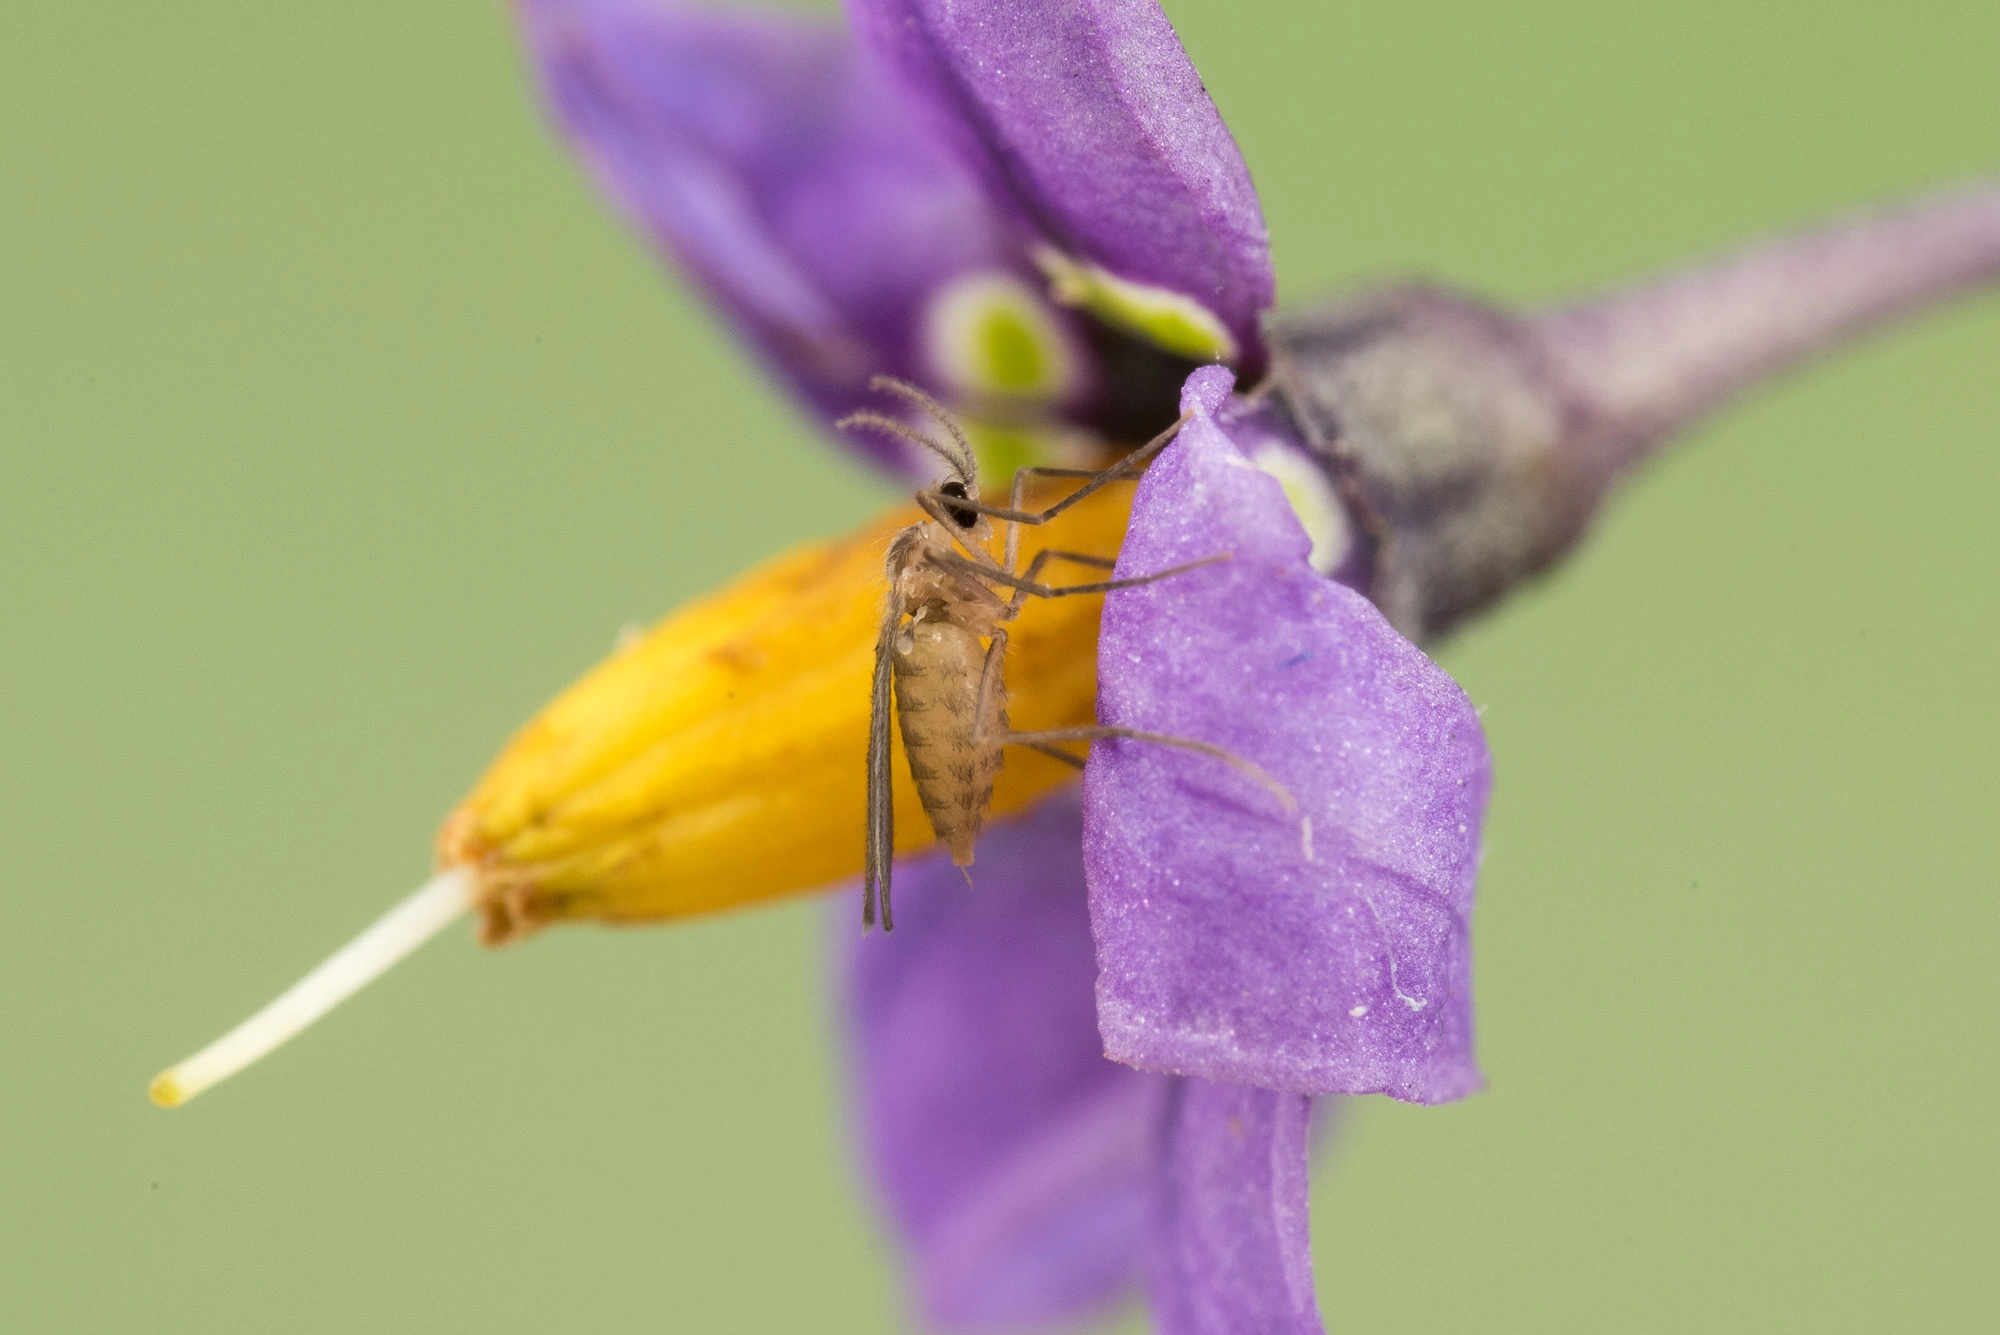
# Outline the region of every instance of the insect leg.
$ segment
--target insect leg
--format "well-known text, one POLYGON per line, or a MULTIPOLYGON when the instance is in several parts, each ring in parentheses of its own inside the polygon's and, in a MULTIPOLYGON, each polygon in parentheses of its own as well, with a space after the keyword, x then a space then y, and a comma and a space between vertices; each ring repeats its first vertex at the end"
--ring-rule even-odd
POLYGON ((1009 638, 1006 630, 996 626, 991 633, 988 650, 983 663, 976 696, 973 718, 972 741, 975 746, 999 745, 995 740, 986 736, 982 731, 994 687, 1004 670, 1004 660, 1009 638))
POLYGON ((1009 738, 1003 744, 1019 745, 1038 752, 1081 771, 1086 765, 1085 759, 1052 744, 1030 741, 1019 741, 1009 738))
POLYGON ((864 932, 874 926, 878 888, 884 932, 894 929, 889 896, 893 859, 893 815, 891 710, 894 651, 904 609, 896 572, 892 567, 887 605, 878 638, 873 672, 867 767, 867 816, 866 821, 863 921, 864 932))
MULTIPOLYGON (((1058 549, 1044 549, 1037 554, 1020 578, 1031 583, 1035 581, 1042 569, 1050 560, 1059 559, 1110 570, 1115 567, 1115 559, 1058 549)), ((1015 584, 1013 596, 1007 603, 1006 616, 1010 620, 1016 617, 1029 594, 1028 589, 1015 584)))
MULTIPOLYGON (((966 555, 948 551, 928 553, 923 559, 926 563, 962 576, 969 575, 975 578, 960 581, 960 586, 970 595, 988 603, 1008 621, 1017 616, 1023 599, 1041 586, 1032 582, 1049 559, 1063 559, 1107 569, 1115 567, 1115 559, 1056 549, 1048 549, 1038 554, 1024 576, 1009 575, 1013 553, 1009 552, 1008 565, 1004 567, 982 548, 969 543, 947 523, 938 508, 944 503, 932 493, 918 493, 916 498, 920 505, 937 520, 966 555), (1016 592, 1011 600, 1002 598, 983 583, 982 579, 991 579, 1014 588, 1016 592)), ((1143 577, 1140 582, 1179 572, 1178 568, 1159 575, 1143 577)), ((1010 529, 1010 549, 1013 535, 1018 529, 1010 529)), ((951 504, 961 503, 954 497, 951 504)))
POLYGON ((1039 517, 1031 522, 1046 522, 1110 483, 1132 477, 1173 440, 1193 414, 1184 413, 1156 436, 1109 467, 1093 474, 1083 470, 1030 466, 1017 471, 1014 494, 1018 509, 1024 474, 1054 477, 1086 476, 1089 480, 1081 487, 1039 513, 1039 517))
MULTIPOLYGON (((1030 477, 1047 478, 1072 478, 1097 479, 1103 470, 1037 466, 1024 466, 1016 470, 1011 486, 1010 505, 1016 513, 1026 513, 1026 486, 1030 477)), ((1003 569, 1009 572, 1018 572, 1020 522, 1011 522, 1006 537, 1003 569)))
MULTIPOLYGON (((1016 471, 1017 483, 1023 474, 1030 474, 1040 477, 1071 478, 1096 478, 1107 469, 1101 469, 1024 465, 1016 471)), ((1017 495, 1014 503, 1018 509, 1022 499, 1017 495)))
POLYGON ((1030 511, 993 505, 974 499, 952 499, 951 504, 955 508, 1015 523, 1038 524, 1046 523, 1108 484, 1130 477, 1173 439, 1188 418, 1185 414, 1160 434, 1110 467, 1100 471, 1030 467, 1023 471, 1057 477, 1085 476, 1091 479, 1083 486, 1042 511, 1030 511))
POLYGON ((1013 575, 995 568, 987 568, 949 553, 939 553, 930 558, 934 562, 957 572, 974 575, 1023 591, 1028 595, 1048 598, 1105 592, 1152 583, 1190 570, 1230 559, 1227 552, 1146 575, 1077 585, 1054 586, 1038 583, 1021 575, 1013 575))
MULTIPOLYGON (((1002 567, 989 552, 969 541, 945 509, 947 499, 932 491, 918 491, 913 498, 929 517, 938 523, 958 547, 982 565, 996 570, 1002 567)), ((954 509, 978 508, 977 502, 954 497, 948 499, 948 504, 954 509)))
POLYGON ((1116 558, 1072 551, 1065 549, 1048 548, 1037 554, 1039 558, 1059 559, 1107 570, 1114 569, 1116 564, 1116 558))
POLYGON ((1289 812, 1297 810, 1297 802, 1284 786, 1259 766, 1215 745, 1191 739, 1119 726, 1095 725, 1025 732, 1007 732, 997 739, 1001 744, 1028 746, 1038 750, 1052 743, 1112 739, 1138 740, 1192 751, 1221 760, 1254 779, 1274 794, 1289 812))
MULTIPOLYGON (((1016 596, 1006 605, 1009 620, 1016 614, 1026 593, 1019 591, 1036 592, 1042 587, 1033 581, 1048 559, 1062 559, 1106 569, 1115 568, 1116 559, 1059 549, 1046 549, 1032 561, 1027 573, 1017 576, 1012 575, 1018 555, 1018 526, 1009 527, 1004 561, 997 561, 984 549, 967 541, 944 512, 945 500, 931 492, 918 492, 914 498, 966 555, 946 554, 931 558, 934 563, 945 564, 956 573, 991 577, 1016 589, 1016 596)), ((1142 577, 1141 582, 1175 573, 1190 567, 1178 567, 1158 575, 1142 577)), ((949 504, 962 507, 966 502, 952 497, 949 504)), ((1101 591, 1092 586, 1071 592, 1101 591)), ((991 593, 982 586, 974 584, 982 592, 991 593)))
MULTIPOLYGON (((1016 470, 1012 483, 1010 505, 1016 513, 1034 513, 1025 510, 1025 489, 1029 476, 1095 479, 1102 470, 1035 466, 1024 466, 1016 470)), ((1019 570, 1018 557, 1020 522, 1011 522, 1006 539, 1003 568, 1011 573, 1019 570)))

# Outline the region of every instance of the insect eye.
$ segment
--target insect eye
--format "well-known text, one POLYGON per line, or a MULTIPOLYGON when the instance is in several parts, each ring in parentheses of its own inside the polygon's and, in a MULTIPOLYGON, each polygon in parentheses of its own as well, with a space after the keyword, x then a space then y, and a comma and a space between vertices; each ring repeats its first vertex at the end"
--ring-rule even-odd
POLYGON ((974 528, 978 518, 977 512, 963 506, 954 506, 948 502, 953 499, 960 500, 968 499, 968 490, 964 483, 955 479, 946 482, 938 488, 938 494, 948 499, 943 507, 952 520, 964 529, 974 528))

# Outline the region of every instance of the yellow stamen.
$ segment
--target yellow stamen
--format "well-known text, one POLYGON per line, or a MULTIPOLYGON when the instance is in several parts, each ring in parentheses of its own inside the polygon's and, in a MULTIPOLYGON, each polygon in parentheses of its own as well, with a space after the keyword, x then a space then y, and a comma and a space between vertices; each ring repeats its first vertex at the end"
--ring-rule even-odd
MULTIPOLYGON (((890 536, 922 516, 908 505, 849 539, 798 547, 643 632, 621 640, 612 657, 557 698, 516 736, 439 833, 444 871, 266 1007, 197 1054, 155 1077, 148 1091, 155 1104, 176 1107, 272 1051, 470 909, 481 913, 483 939, 497 944, 563 918, 635 923, 727 909, 838 882, 862 870, 869 688, 890 536)), ((1091 722, 1100 596, 1030 601, 1011 634, 1008 674, 1014 724, 1037 731, 1091 722)), ((1109 555, 1117 550, 1128 516, 1131 488, 1122 485, 1023 535, 1023 561, 1046 546, 1109 555)), ((1012 812, 1073 775, 1072 770, 1032 751, 1009 755, 994 793, 994 811, 1012 812)), ((911 851, 934 841, 896 738, 896 848, 911 851)))
MULTIPOLYGON (((572 686, 517 735, 439 834, 441 861, 478 869, 485 940, 503 942, 559 918, 646 921, 727 909, 836 882, 862 869, 869 676, 884 592, 883 565, 888 539, 920 515, 906 506, 849 539, 798 547, 667 618, 572 686)), ((1014 726, 1034 730, 1087 724, 1093 720, 1098 597, 1030 600, 1011 637, 1007 676, 1014 726)), ((1120 485, 1043 527, 1023 529, 1023 561, 1045 546, 1113 555, 1127 522, 1131 488, 1120 485)), ((1034 752, 1010 752, 993 797, 996 813, 1018 810, 1074 772, 1034 752)), ((900 755, 897 738, 897 849, 910 851, 934 840, 900 755)))

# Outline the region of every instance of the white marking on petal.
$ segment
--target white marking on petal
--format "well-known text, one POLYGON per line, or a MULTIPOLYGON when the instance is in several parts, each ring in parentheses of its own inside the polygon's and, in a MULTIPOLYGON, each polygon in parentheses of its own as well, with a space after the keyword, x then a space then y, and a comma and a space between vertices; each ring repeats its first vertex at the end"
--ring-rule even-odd
POLYGON ((1233 335, 1214 312, 1186 293, 1122 278, 1090 262, 1042 244, 1031 255, 1048 280, 1051 294, 1059 304, 1083 308, 1107 323, 1170 351, 1195 360, 1234 362, 1240 351, 1233 335))
POLYGON ((1322 575, 1334 571, 1348 555, 1354 537, 1350 515, 1320 465, 1304 452, 1274 441, 1258 450, 1252 458, 1255 467, 1277 479, 1312 544, 1308 562, 1322 575))
POLYGON ((1028 282, 1006 271, 978 271, 950 281, 931 298, 924 315, 924 347, 935 374, 961 396, 975 400, 1061 401, 1076 390, 1081 376, 1082 352, 1056 313, 1028 282))
POLYGON ((1426 998, 1412 996, 1402 991, 1399 976, 1399 966, 1394 949, 1379 911, 1372 898, 1363 893, 1361 898, 1373 919, 1387 960, 1392 993, 1412 1011, 1420 1011, 1428 1005, 1426 998))

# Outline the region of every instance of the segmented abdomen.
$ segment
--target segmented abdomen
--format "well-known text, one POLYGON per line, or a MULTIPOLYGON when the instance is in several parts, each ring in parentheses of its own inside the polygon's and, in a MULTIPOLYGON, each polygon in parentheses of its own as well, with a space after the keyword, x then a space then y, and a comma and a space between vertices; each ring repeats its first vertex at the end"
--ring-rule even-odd
MULTIPOLYGON (((895 653, 894 685, 900 727, 912 776, 936 834, 946 843, 957 866, 969 865, 1001 759, 1001 747, 995 743, 974 746, 974 715, 986 651, 976 631, 943 615, 942 604, 930 604, 899 638, 895 653)), ((1003 682, 996 680, 990 691, 984 734, 996 736, 1006 728, 1003 682)))

